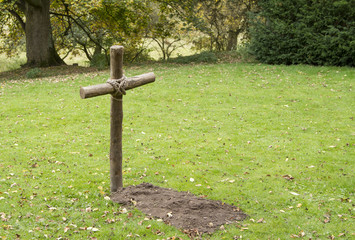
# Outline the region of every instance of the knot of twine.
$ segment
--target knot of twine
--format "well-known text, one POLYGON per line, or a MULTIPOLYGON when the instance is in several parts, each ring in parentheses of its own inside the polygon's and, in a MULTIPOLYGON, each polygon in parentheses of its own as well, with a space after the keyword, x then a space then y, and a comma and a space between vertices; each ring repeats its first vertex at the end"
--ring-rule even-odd
POLYGON ((127 78, 124 74, 120 79, 108 79, 107 82, 108 83, 114 88, 115 92, 114 94, 116 95, 118 94, 122 95, 126 95, 126 91, 124 87, 124 86, 126 82, 127 78))

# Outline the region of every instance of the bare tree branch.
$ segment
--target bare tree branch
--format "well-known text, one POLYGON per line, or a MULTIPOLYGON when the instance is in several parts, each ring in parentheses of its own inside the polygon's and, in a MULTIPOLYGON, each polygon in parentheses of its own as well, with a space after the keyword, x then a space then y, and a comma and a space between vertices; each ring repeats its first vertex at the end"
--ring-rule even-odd
POLYGON ((84 26, 80 23, 79 22, 78 20, 69 14, 64 14, 50 11, 50 15, 51 14, 58 16, 62 16, 72 19, 77 26, 84 31, 84 32, 91 41, 102 48, 103 49, 105 49, 101 44, 92 37, 90 31, 84 28, 86 27, 84 26))
POLYGON ((8 10, 11 14, 12 15, 15 17, 21 26, 21 27, 25 33, 25 23, 19 14, 15 11, 11 9, 8 9, 8 10))

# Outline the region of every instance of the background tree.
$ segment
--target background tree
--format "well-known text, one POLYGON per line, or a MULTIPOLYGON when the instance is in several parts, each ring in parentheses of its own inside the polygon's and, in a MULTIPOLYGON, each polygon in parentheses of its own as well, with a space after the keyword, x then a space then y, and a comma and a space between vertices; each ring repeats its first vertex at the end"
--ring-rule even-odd
POLYGON ((209 45, 209 50, 225 51, 229 51, 237 48, 239 38, 246 32, 248 23, 247 18, 247 13, 255 6, 255 1, 226 0, 218 0, 216 1, 200 1, 197 10, 202 18, 204 25, 200 30, 204 33, 208 35, 209 45))
POLYGON ((1 0, 0 26, 3 30, 0 36, 5 40, 2 44, 1 50, 10 54, 15 54, 14 49, 19 49, 18 45, 23 44, 24 40, 21 36, 24 32, 26 47, 27 65, 32 66, 46 66, 62 64, 64 63, 57 53, 55 49, 59 50, 64 58, 70 53, 77 53, 83 50, 89 61, 94 62, 96 61, 109 63, 107 55, 109 47, 114 44, 121 44, 126 46, 125 56, 126 60, 132 61, 138 58, 145 51, 144 42, 144 36, 146 32, 148 19, 146 14, 148 1, 125 1, 124 5, 121 1, 110 1, 98 0, 90 1, 68 0, 27 0, 1 0))
POLYGON ((196 30, 197 30, 202 34, 195 40, 195 44, 198 49, 204 49, 222 51, 229 51, 237 48, 238 42, 242 35, 247 36, 246 34, 249 21, 248 20, 248 12, 256 7, 257 1, 253 0, 189 0, 185 1, 171 0, 156 0, 160 3, 169 6, 175 10, 175 14, 181 18, 182 20, 192 24, 196 30))
POLYGON ((181 21, 176 15, 172 8, 168 5, 151 2, 150 4, 149 21, 148 26, 145 37, 154 41, 158 45, 157 49, 161 54, 163 60, 167 60, 171 57, 172 53, 178 49, 183 47, 189 40, 189 32, 192 30, 189 30, 186 23, 181 21))
POLYGON ((260 10, 254 14, 252 25, 250 49, 257 59, 265 63, 278 64, 299 64, 355 66, 355 9, 353 0, 311 0, 299 0, 295 1, 291 0, 276 0, 268 1, 264 0, 260 2, 260 10))
POLYGON ((63 38, 58 38, 58 42, 62 43, 61 46, 62 51, 67 52, 77 53, 77 51, 82 51, 93 65, 107 65, 109 60, 108 55, 108 51, 111 45, 116 44, 121 44, 126 46, 125 51, 125 60, 132 61, 138 58, 142 53, 143 39, 148 20, 146 17, 146 1, 126 1, 124 4, 120 1, 105 1, 99 0, 86 2, 74 0, 65 2, 61 0, 61 3, 54 7, 51 13, 56 21, 57 36, 66 36, 63 38))
MULTIPOLYGON (((26 43, 26 48, 27 66, 42 66, 59 65, 64 63, 57 53, 53 41, 49 10, 50 4, 50 0, 19 0, 15 1, 9 0, 2 0, 0 6, 1 14, 0 18, 6 20, 9 25, 5 31, 5 34, 9 33, 8 36, 18 38, 19 28, 20 26, 25 35, 26 43), (11 35, 10 30, 15 30, 16 35, 11 35)), ((19 42, 14 41, 14 44, 18 44, 19 42)))

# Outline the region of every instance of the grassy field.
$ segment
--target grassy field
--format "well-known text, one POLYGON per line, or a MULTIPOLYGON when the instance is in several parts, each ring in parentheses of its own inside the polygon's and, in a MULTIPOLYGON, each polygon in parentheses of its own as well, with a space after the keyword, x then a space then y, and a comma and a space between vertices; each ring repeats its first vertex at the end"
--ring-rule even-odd
MULTIPOLYGON (((250 216, 247 220, 229 225, 211 235, 204 235, 202 239, 288 239, 292 238, 315 239, 354 239, 354 188, 355 130, 354 125, 355 95, 352 88, 355 81, 355 70, 350 68, 299 66, 277 66, 237 63, 211 65, 193 65, 185 66, 162 64, 126 68, 126 75, 131 76, 154 70, 157 77, 156 82, 127 92, 124 98, 123 150, 124 186, 140 184, 144 182, 181 191, 187 191, 238 206, 250 216)), ((30 79, 0 80, 0 239, 179 239, 189 239, 181 231, 156 220, 147 218, 137 210, 124 209, 108 200, 109 192, 109 95, 83 100, 79 96, 79 87, 105 82, 109 75, 108 71, 30 79)))

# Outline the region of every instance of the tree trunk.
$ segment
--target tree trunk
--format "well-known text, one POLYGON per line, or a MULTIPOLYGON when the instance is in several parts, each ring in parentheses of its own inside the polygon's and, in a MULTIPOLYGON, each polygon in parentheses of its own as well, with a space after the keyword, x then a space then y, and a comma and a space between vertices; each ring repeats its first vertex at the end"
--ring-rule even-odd
POLYGON ((43 67, 66 64, 59 56, 55 49, 54 44, 52 37, 52 31, 51 27, 49 10, 50 4, 50 0, 26 0, 26 8, 25 12, 26 20, 25 32, 26 36, 26 46, 27 66, 36 66, 43 67))
POLYGON ((227 49, 225 50, 230 51, 237 49, 238 39, 239 32, 237 31, 230 30, 228 33, 228 38, 227 49))
POLYGON ((95 48, 94 51, 93 56, 97 56, 101 55, 102 51, 102 49, 100 45, 99 44, 95 44, 95 48))

